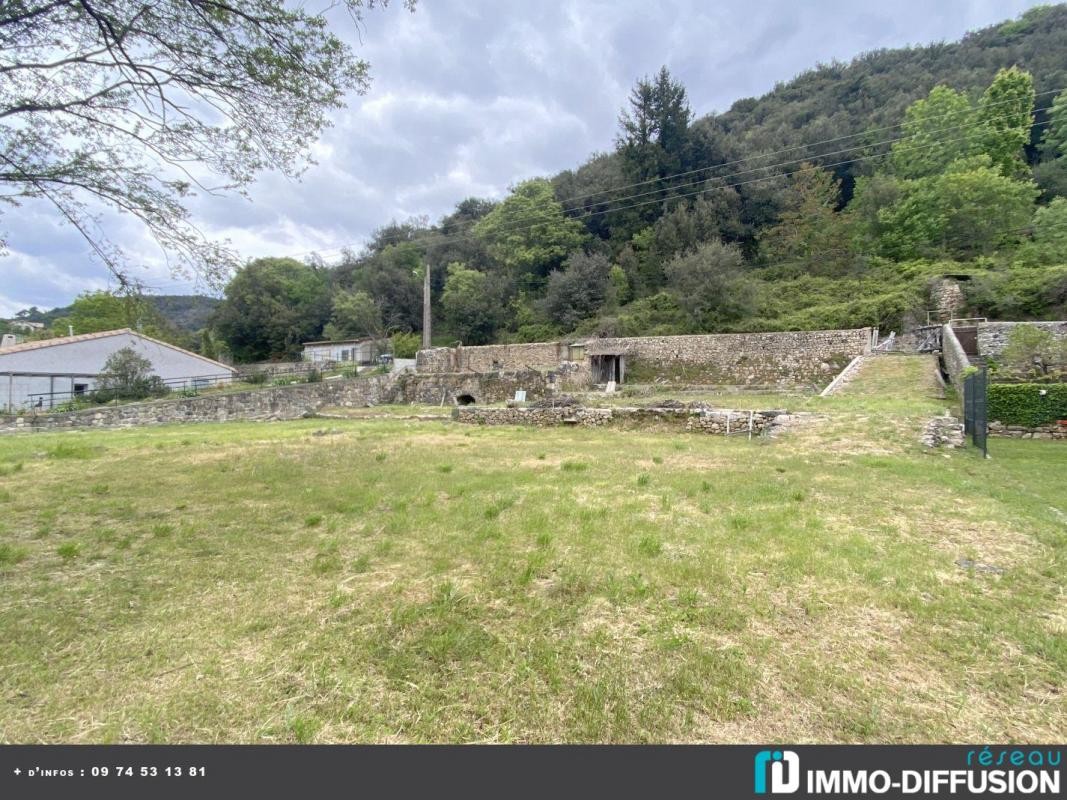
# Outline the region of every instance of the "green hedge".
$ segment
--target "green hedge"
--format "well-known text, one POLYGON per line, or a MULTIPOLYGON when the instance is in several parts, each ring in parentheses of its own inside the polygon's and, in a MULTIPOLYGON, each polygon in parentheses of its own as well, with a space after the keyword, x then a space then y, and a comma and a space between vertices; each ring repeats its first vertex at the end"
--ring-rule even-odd
POLYGON ((1067 419, 1067 384, 990 384, 988 388, 988 418, 1009 425, 1020 425, 1030 427, 1048 424, 1061 419, 1067 419))

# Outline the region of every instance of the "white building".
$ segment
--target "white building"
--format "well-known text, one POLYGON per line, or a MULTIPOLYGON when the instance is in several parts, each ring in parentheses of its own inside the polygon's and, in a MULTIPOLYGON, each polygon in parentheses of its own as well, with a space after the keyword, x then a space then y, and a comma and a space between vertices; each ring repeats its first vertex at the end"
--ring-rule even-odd
POLYGON ((350 362, 360 365, 368 365, 373 364, 380 353, 384 352, 373 338, 366 337, 362 338, 328 341, 318 341, 303 343, 302 360, 319 363, 328 362, 350 362))
POLYGON ((116 330, 27 342, 0 348, 0 406, 12 412, 34 407, 51 408, 92 390, 109 357, 123 348, 131 348, 151 363, 154 371, 171 389, 202 387, 230 382, 236 373, 234 368, 128 329, 116 330))

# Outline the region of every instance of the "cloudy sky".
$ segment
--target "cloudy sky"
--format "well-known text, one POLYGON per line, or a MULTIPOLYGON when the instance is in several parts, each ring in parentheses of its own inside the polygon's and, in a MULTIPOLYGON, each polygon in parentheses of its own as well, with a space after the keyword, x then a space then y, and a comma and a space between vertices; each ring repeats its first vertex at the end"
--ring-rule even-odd
MULTIPOLYGON (((696 115, 725 110, 738 98, 759 95, 820 61, 847 60, 867 50, 958 39, 964 32, 1009 18, 1038 3, 1034 0, 900 0, 890 3, 861 0, 715 0, 420 0, 416 14, 407 13, 396 0, 392 8, 368 14, 361 38, 349 31, 360 55, 372 63, 373 86, 368 94, 351 98, 315 150, 318 163, 299 182, 264 174, 246 198, 196 199, 192 207, 200 227, 214 237, 228 238, 243 257, 320 254, 330 261, 342 246, 357 246, 381 223, 424 215, 435 221, 467 195, 500 198, 516 181, 577 166, 592 153, 611 149, 618 114, 634 81, 665 64, 686 85, 696 115)), ((83 289, 109 288, 107 269, 92 259, 84 242, 42 205, 5 211, 0 223, 8 238, 10 252, 0 257, 0 316, 33 305, 45 308, 67 304, 83 289)), ((188 293, 204 287, 168 274, 158 254, 135 223, 118 221, 108 229, 114 240, 145 260, 135 275, 160 293, 188 293)))

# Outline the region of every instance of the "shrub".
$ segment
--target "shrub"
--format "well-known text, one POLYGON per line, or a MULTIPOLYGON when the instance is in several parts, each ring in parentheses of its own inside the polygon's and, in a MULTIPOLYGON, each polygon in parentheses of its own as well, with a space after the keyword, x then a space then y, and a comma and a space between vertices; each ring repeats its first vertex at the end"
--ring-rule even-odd
POLYGON ((1036 384, 991 384, 988 388, 988 415, 990 420, 998 421, 1007 425, 1019 425, 1029 427, 1044 425, 1060 419, 1067 419, 1067 384, 1040 385, 1036 384))
POLYGON ((244 382, 255 385, 259 385, 266 384, 268 377, 267 373, 261 370, 257 370, 246 374, 242 376, 244 382))
POLYGON ((394 358, 409 359, 415 357, 418 350, 421 346, 421 338, 418 334, 412 333, 396 333, 391 338, 392 350, 394 358))
POLYGON ((1025 377, 1042 378, 1049 375, 1050 370, 1067 362, 1067 341, 1058 340, 1050 330, 1033 325, 1018 325, 1011 330, 1007 338, 1007 343, 1002 354, 1002 358, 1006 364, 1025 377))
POLYGON ((166 395, 169 391, 160 377, 152 373, 152 365, 149 360, 141 356, 130 346, 114 352, 105 362, 104 369, 100 374, 92 398, 101 403, 113 400, 138 400, 166 395))
POLYGON ((316 368, 311 368, 306 375, 306 383, 315 383, 322 382, 323 378, 320 370, 316 368))

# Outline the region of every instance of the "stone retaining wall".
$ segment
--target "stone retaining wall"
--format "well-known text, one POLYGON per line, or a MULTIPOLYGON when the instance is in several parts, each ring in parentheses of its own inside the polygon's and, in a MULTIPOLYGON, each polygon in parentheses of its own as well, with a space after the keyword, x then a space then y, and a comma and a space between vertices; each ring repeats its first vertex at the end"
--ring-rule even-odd
POLYGON ((1054 423, 1042 426, 1028 427, 1009 425, 995 421, 988 424, 988 435, 993 436, 1032 439, 1043 439, 1067 441, 1067 427, 1054 423))
POLYGON ((645 383, 658 381, 728 385, 744 385, 756 383, 783 385, 826 384, 857 356, 870 352, 873 333, 871 327, 851 330, 807 331, 595 339, 587 343, 586 354, 591 356, 620 354, 626 357, 627 382, 645 383))
POLYGON ((789 385, 825 384, 854 358, 870 351, 874 331, 870 328, 847 330, 777 332, 769 333, 689 335, 592 339, 584 342, 584 354, 578 355, 582 343, 558 342, 429 349, 417 353, 418 373, 517 370, 549 370, 558 372, 565 386, 585 385, 590 382, 590 356, 625 355, 625 383, 667 383, 721 385, 748 385, 752 384, 789 385))
POLYGON ((672 424, 688 431, 722 435, 748 433, 750 421, 753 435, 761 435, 771 427, 778 418, 787 416, 781 411, 746 411, 659 407, 645 408, 631 407, 597 408, 566 406, 551 408, 490 408, 469 406, 455 408, 452 413, 453 419, 461 423, 484 425, 520 425, 538 427, 551 427, 565 425, 593 427, 617 424, 621 425, 652 426, 672 424))
POLYGON ((983 357, 994 360, 998 360, 1007 344, 1009 335, 1014 328, 1023 325, 1027 325, 1046 330, 1052 333, 1054 337, 1061 340, 1067 338, 1067 321, 1042 321, 1040 322, 982 322, 977 325, 977 335, 978 351, 983 357))
POLYGON ((961 407, 963 402, 963 389, 962 374, 965 369, 970 366, 970 360, 956 336, 951 326, 946 324, 942 328, 942 360, 945 371, 949 378, 951 384, 955 387, 961 407))
POLYGON ((446 373, 541 370, 556 369, 567 357, 567 346, 559 342, 531 343, 447 348, 433 348, 419 351, 416 356, 416 372, 442 372, 446 373))
POLYGON ((62 413, 32 415, 0 416, 0 431, 23 430, 47 430, 84 427, 121 427, 190 422, 217 422, 241 420, 282 420, 297 419, 323 407, 336 406, 362 407, 391 401, 396 393, 391 381, 384 376, 364 379, 344 379, 261 389, 222 395, 213 395, 91 408, 85 410, 62 413))
POLYGON ((388 375, 365 378, 327 380, 315 383, 264 388, 222 395, 211 394, 193 397, 98 407, 65 413, 8 415, 0 416, 0 432, 64 429, 86 427, 121 427, 192 422, 283 420, 297 419, 328 407, 361 407, 392 403, 414 403, 453 405, 466 394, 475 402, 496 402, 513 397, 516 389, 526 390, 531 400, 540 397, 548 390, 547 377, 539 371, 521 373, 503 373, 452 375, 388 375))
POLYGON ((535 370, 479 373, 406 373, 397 378, 398 402, 432 405, 455 405, 462 398, 468 398, 470 403, 490 403, 499 402, 513 398, 517 390, 525 391, 529 400, 539 399, 552 391, 551 375, 535 370))

